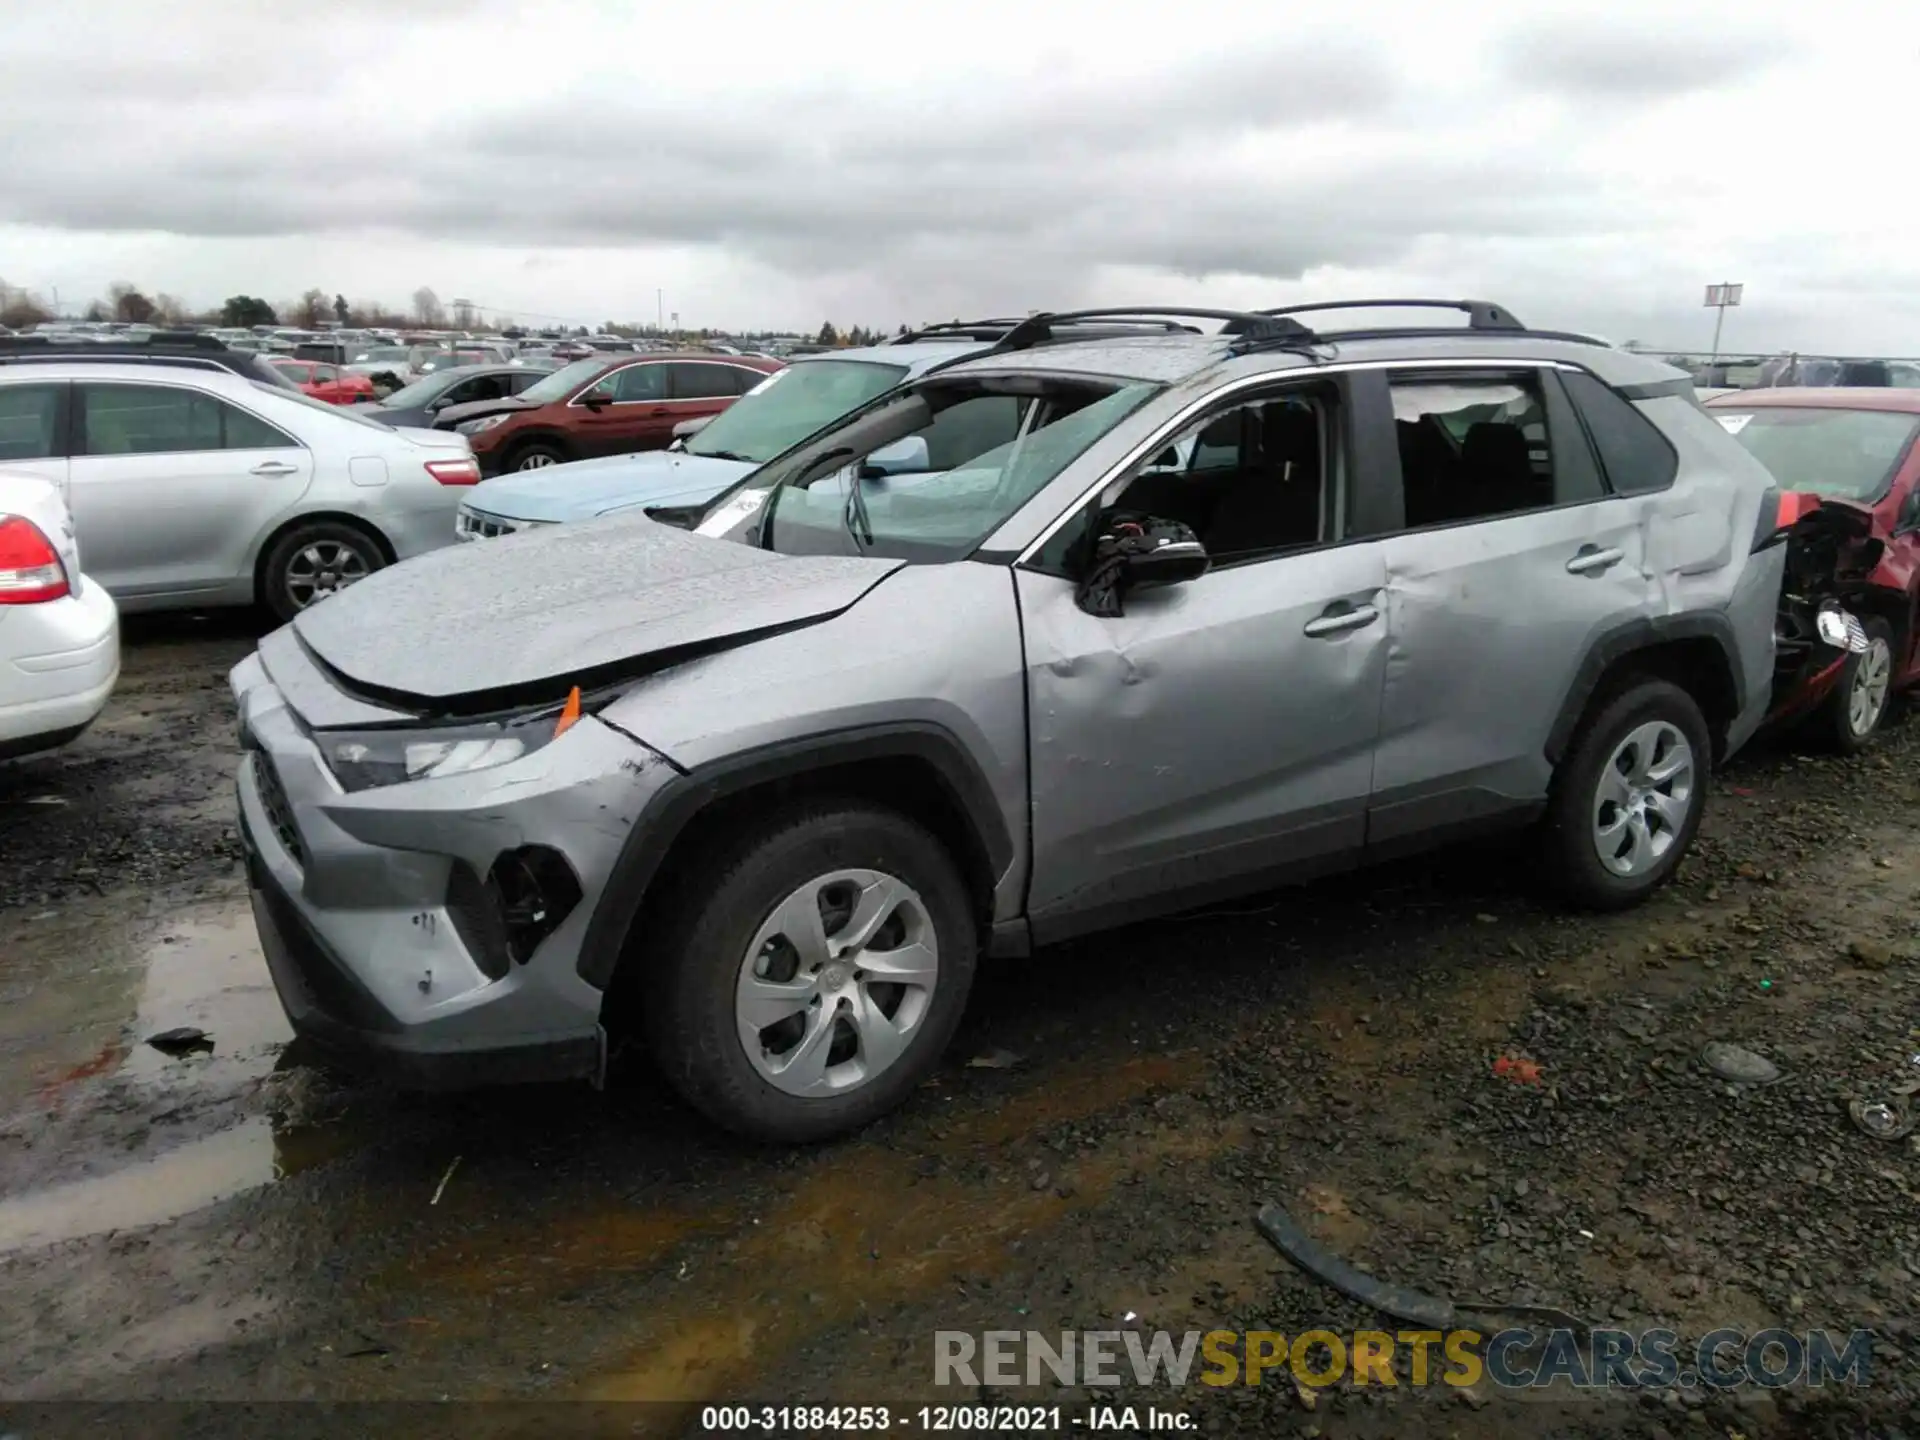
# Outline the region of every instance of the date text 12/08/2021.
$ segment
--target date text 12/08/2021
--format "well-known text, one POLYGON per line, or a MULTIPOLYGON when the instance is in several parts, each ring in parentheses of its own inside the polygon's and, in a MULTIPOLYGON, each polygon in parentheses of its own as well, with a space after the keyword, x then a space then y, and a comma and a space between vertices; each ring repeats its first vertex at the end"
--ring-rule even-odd
POLYGON ((705 1432, 758 1434, 916 1430, 932 1433, 1009 1432, 1056 1436, 1080 1432, 1183 1432, 1197 1429, 1195 1420, 1184 1411, 1126 1405, 1096 1405, 1075 1409, 1056 1406, 979 1405, 931 1406, 897 1410, 884 1406, 707 1406, 701 1412, 701 1427, 705 1432))

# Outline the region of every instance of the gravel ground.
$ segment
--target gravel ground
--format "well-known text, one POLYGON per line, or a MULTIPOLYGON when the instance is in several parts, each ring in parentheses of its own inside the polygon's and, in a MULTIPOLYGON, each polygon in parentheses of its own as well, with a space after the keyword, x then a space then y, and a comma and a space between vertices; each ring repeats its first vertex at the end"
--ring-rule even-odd
MULTIPOLYGON (((251 643, 244 627, 182 623, 137 633, 112 716, 70 752, 0 771, 0 777, 0 1399, 218 1398, 947 1401, 930 1383, 935 1329, 1382 1329, 1380 1318, 1295 1271, 1253 1229, 1257 1206, 1278 1201, 1317 1239, 1375 1275, 1438 1294, 1545 1301, 1610 1325, 1874 1330, 1873 1382, 1862 1390, 1721 1396, 1688 1388, 1580 1404, 1345 1384, 1305 1397, 1277 1372, 1260 1386, 1091 1397, 1188 1411, 1213 1433, 1261 1435, 1889 1435, 1914 1412, 1920 1376, 1920 1141, 1863 1135, 1846 1109, 1920 1076, 1919 723, 1851 762, 1762 747, 1717 781, 1707 828, 1675 887, 1628 916, 1572 918, 1536 900, 1521 847, 1478 848, 1123 931, 987 970, 954 1056, 912 1106, 851 1141, 789 1155, 716 1139, 633 1070, 603 1094, 571 1088, 426 1100, 307 1070, 284 1040, 239 896, 231 828, 232 727, 223 674, 251 643), (1698 1061, 1716 1039, 1750 1047, 1782 1070, 1769 1086, 1729 1086, 1698 1061), (213 1055, 168 1062, 137 1042, 170 1023, 202 1023, 217 1039, 213 1055)), ((646 1412, 649 1427, 686 1424, 690 1410, 646 1412)))

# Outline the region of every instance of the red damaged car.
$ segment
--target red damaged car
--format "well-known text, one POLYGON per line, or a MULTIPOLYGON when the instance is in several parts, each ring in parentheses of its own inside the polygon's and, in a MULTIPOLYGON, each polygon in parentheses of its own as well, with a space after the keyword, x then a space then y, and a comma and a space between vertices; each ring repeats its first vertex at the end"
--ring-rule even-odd
POLYGON ((377 398, 371 378, 345 371, 334 365, 275 356, 267 359, 304 393, 313 398, 335 405, 350 405, 374 402, 377 398))
POLYGON ((1784 388, 1722 394, 1707 402, 1709 412, 1773 473, 1784 493, 1779 522, 1792 533, 1780 638, 1783 683, 1777 689, 1777 720, 1805 722, 1845 753, 1862 748, 1876 732, 1895 693, 1920 680, 1920 444, 1920 390, 1887 388, 1784 388), (1865 632, 1864 647, 1838 651, 1818 643, 1795 618, 1835 603, 1856 618, 1865 632))

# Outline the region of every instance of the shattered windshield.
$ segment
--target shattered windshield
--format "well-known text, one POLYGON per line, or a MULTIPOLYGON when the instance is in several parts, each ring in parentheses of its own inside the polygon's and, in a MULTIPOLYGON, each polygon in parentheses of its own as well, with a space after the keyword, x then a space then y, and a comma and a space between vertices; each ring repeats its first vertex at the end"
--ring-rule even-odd
POLYGON ((1835 499, 1874 503, 1885 494, 1920 425, 1920 416, 1907 413, 1829 408, 1756 407, 1747 411, 1715 407, 1713 416, 1787 488, 1835 499))
POLYGON ((799 485, 785 483, 771 492, 761 530, 762 544, 781 553, 871 555, 925 562, 956 560, 971 554, 1002 523, 1161 387, 1146 383, 1120 385, 1076 381, 1049 383, 1036 395, 1000 394, 978 387, 939 396, 932 420, 912 433, 799 485))

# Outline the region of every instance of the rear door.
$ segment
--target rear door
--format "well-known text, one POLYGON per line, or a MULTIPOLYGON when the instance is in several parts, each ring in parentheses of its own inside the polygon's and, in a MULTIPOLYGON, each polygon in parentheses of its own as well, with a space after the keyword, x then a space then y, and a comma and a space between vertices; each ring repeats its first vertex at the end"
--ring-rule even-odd
POLYGON ((709 418, 720 413, 762 377, 744 367, 718 362, 683 361, 670 363, 670 416, 666 443, 671 443, 673 427, 686 420, 709 418))
POLYGON ((1648 567, 1639 501, 1608 490, 1560 380, 1551 367, 1497 367, 1391 373, 1382 405, 1390 404, 1400 461, 1401 521, 1384 538, 1391 661, 1387 668, 1368 828, 1369 846, 1393 848, 1445 826, 1478 822, 1529 807, 1547 794, 1549 737, 1583 660, 1602 634, 1652 613, 1658 591, 1648 567))
POLYGON ((245 579, 246 560, 263 527, 304 492, 312 476, 312 458, 296 439, 241 406, 184 384, 88 382, 73 385, 75 447, 69 466, 69 501, 89 573, 117 595, 129 598, 217 591, 245 579))
POLYGON ((51 481, 65 491, 68 476, 66 411, 70 388, 68 382, 24 380, 0 385, 0 471, 17 470, 51 481))

